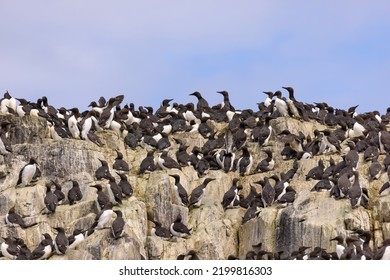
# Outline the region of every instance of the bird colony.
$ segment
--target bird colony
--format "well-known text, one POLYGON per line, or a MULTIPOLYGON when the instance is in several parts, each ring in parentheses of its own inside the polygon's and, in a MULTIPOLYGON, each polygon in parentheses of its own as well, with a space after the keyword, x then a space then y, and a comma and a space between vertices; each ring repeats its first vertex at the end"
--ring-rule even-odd
POLYGON ((190 93, 193 102, 181 104, 165 98, 158 109, 128 103, 124 95, 92 101, 84 112, 77 108, 54 108, 45 96, 35 102, 13 97, 6 91, 0 105, 0 227, 1 259, 252 259, 320 259, 324 260, 345 259, 390 259, 390 134, 388 130, 390 110, 382 115, 377 111, 357 114, 357 105, 346 109, 335 108, 324 102, 310 104, 295 100, 293 87, 284 87, 276 92, 266 91, 260 94, 256 110, 234 108, 227 91, 219 91, 222 103, 211 106, 199 92, 190 93))

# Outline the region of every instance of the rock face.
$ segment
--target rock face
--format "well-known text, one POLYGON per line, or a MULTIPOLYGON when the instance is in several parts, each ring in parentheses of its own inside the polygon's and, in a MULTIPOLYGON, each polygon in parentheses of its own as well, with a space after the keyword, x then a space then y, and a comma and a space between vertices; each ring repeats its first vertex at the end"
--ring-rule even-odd
MULTIPOLYGON (((281 155, 284 144, 278 135, 285 130, 297 135, 301 132, 306 136, 315 137, 314 130, 324 130, 328 126, 312 121, 304 121, 286 117, 277 117, 270 121, 273 131, 268 146, 264 147, 248 139, 246 143, 254 162, 248 175, 241 175, 236 171, 225 172, 221 169, 216 170, 210 169, 205 177, 200 177, 193 166, 184 166, 180 169, 157 170, 150 173, 138 174, 141 161, 146 157, 147 149, 139 145, 134 149, 125 144, 123 135, 109 129, 95 132, 104 143, 101 147, 91 142, 73 138, 57 140, 50 138, 49 124, 44 118, 31 116, 18 117, 11 114, 2 114, 0 122, 11 122, 7 137, 11 141, 12 151, 0 157, 0 237, 14 236, 22 239, 31 251, 37 247, 46 232, 54 239, 57 234, 56 227, 63 227, 68 237, 77 229, 84 231, 92 229, 98 213, 96 189, 91 185, 102 184, 104 193, 108 194, 108 180, 95 180, 95 172, 101 165, 99 159, 108 161, 111 174, 119 181, 119 177, 112 168, 117 150, 123 154, 123 159, 132 167, 126 175, 133 188, 133 195, 114 207, 121 210, 125 219, 124 236, 114 240, 109 228, 116 215, 113 215, 106 228, 98 229, 91 233, 74 249, 68 249, 64 255, 52 254, 50 259, 104 259, 176 259, 178 255, 195 250, 200 259, 227 259, 230 254, 242 259, 260 243, 262 249, 271 252, 283 252, 290 254, 301 246, 325 248, 327 252, 335 252, 336 241, 329 241, 337 235, 348 236, 357 228, 372 232, 371 248, 390 237, 390 195, 379 195, 379 190, 389 179, 384 170, 378 179, 369 180, 368 171, 371 162, 363 160, 363 153, 360 153, 358 168, 361 186, 368 190, 368 206, 352 208, 349 199, 336 199, 330 197, 329 190, 320 192, 310 191, 319 180, 306 180, 306 176, 321 158, 328 168, 331 157, 337 163, 343 160, 343 156, 347 151, 319 154, 307 159, 302 158, 297 161, 298 167, 289 184, 296 192, 295 200, 285 206, 275 201, 270 207, 260 208, 256 216, 245 223, 241 222, 248 209, 238 206, 224 210, 221 204, 224 194, 231 186, 234 178, 239 178, 240 192, 245 198, 253 185, 260 194, 262 190, 261 185, 255 183, 267 177, 284 173, 293 168, 295 159, 283 159, 281 155), (72 179, 78 182, 83 195, 82 200, 70 206, 67 197, 62 205, 57 206, 55 213, 48 213, 44 203, 46 189, 45 184, 53 180, 61 185, 65 197, 72 186, 72 179), (207 178, 216 178, 206 188, 206 193, 200 207, 187 207, 179 204, 174 193, 174 180, 169 174, 178 174, 183 186, 189 194, 207 178), (179 214, 183 222, 192 232, 188 238, 172 237, 169 241, 151 234, 154 219, 167 229, 179 214), (25 187, 17 187, 19 172, 32 156, 37 160, 41 174, 33 184, 25 187), (255 171, 256 164, 266 157, 265 150, 271 150, 274 156, 275 166, 273 170, 261 173, 255 171), (5 217, 12 206, 27 224, 26 228, 6 225, 5 217)), ((168 135, 171 145, 168 154, 174 159, 179 146, 173 138, 179 139, 188 146, 187 151, 191 151, 194 146, 201 147, 208 140, 196 132, 176 132, 168 135)), ((217 122, 209 120, 208 124, 219 132, 226 133, 227 122, 217 122)), ((382 162, 387 154, 381 154, 378 161, 382 162)), ((242 153, 238 150, 234 152, 238 159, 242 153)), ((344 140, 342 148, 346 147, 344 140)))

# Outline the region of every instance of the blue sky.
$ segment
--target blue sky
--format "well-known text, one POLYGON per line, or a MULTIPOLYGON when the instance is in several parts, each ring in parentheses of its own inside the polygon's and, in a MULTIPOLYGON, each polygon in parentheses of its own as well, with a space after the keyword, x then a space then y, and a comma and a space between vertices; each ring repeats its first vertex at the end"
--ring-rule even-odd
POLYGON ((346 109, 359 103, 358 112, 378 110, 383 114, 390 105, 390 97, 388 83, 390 71, 390 1, 263 1, 259 0, 227 1, 72 1, 0 1, 0 34, 0 94, 8 90, 12 96, 34 101, 45 94, 53 106, 70 108, 76 106, 84 110, 91 101, 98 100, 100 96, 109 97, 124 94, 126 103, 132 102, 137 106, 152 106, 156 109, 164 98, 172 98, 179 103, 196 102, 196 98, 188 94, 199 90, 212 106, 222 101, 222 96, 215 92, 222 90, 228 90, 233 105, 238 109, 257 108, 256 103, 265 100, 264 91, 283 90, 282 86, 294 86, 297 99, 307 103, 324 101, 337 108, 346 109))

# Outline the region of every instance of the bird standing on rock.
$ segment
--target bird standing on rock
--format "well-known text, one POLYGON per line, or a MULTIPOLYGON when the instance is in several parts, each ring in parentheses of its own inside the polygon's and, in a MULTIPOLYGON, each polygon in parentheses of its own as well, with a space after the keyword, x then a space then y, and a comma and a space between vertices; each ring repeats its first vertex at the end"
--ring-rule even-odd
POLYGON ((68 192, 68 198, 70 205, 72 205, 79 201, 83 198, 83 195, 79 186, 79 184, 77 181, 73 180, 72 181, 72 187, 68 192))
POLYGON ((44 200, 44 201, 46 207, 50 212, 51 213, 55 213, 58 201, 58 199, 56 195, 52 192, 50 183, 46 183, 46 194, 44 200))
POLYGON ((20 215, 15 212, 15 206, 14 206, 10 208, 8 213, 6 214, 5 221, 7 225, 13 226, 18 225, 22 227, 22 228, 26 228, 27 227, 24 221, 20 215))
POLYGON ((170 226, 170 231, 172 235, 178 237, 182 238, 186 238, 190 236, 192 228, 189 229, 186 225, 182 223, 182 218, 180 214, 179 214, 175 220, 170 226))
POLYGON ((117 239, 123 236, 125 223, 122 212, 119 210, 115 210, 114 212, 116 215, 116 217, 111 226, 111 232, 114 239, 117 239))
POLYGON ((47 233, 46 233, 42 235, 46 238, 44 239, 43 239, 37 247, 37 248, 33 250, 31 257, 31 259, 37 259, 39 260, 46 259, 51 256, 52 251, 53 241, 51 236, 47 233))
POLYGON ((37 173, 39 169, 38 164, 35 159, 36 158, 30 158, 29 163, 24 166, 21 170, 19 174, 19 178, 17 182, 17 186, 24 187, 30 185, 34 177, 37 173))
POLYGON ((113 164, 113 168, 116 172, 121 173, 125 173, 130 171, 129 164, 124 160, 123 159, 123 154, 119 151, 118 150, 116 151, 117 155, 113 164))
POLYGON ((188 199, 188 195, 186 189, 181 185, 180 180, 180 176, 176 174, 169 175, 169 176, 175 179, 174 187, 174 191, 178 202, 179 202, 180 205, 187 206, 189 202, 188 199))
POLYGON ((200 207, 202 201, 205 194, 205 189, 206 187, 210 182, 216 180, 213 178, 206 178, 201 185, 200 185, 194 189, 193 190, 191 193, 189 202, 189 206, 200 207))
POLYGON ((101 161, 101 165, 95 172, 95 176, 97 180, 101 180, 107 178, 107 176, 110 172, 109 173, 109 169, 107 161, 99 159, 100 163, 101 161))

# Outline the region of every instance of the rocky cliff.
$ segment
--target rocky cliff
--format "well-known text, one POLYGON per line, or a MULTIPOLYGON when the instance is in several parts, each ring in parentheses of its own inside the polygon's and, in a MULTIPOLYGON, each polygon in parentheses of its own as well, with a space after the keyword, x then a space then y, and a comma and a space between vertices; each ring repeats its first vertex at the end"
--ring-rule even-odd
MULTIPOLYGON (((358 169, 361 188, 367 190, 368 203, 352 207, 349 197, 336 199, 330 195, 330 190, 317 191, 311 190, 321 180, 307 178, 307 174, 322 160, 326 169, 333 160, 336 164, 343 161, 348 151, 348 141, 356 140, 350 136, 339 142, 341 149, 336 151, 327 150, 307 157, 299 153, 284 159, 281 151, 292 142, 282 137, 289 135, 305 135, 302 144, 307 144, 318 136, 315 131, 336 130, 340 126, 329 126, 322 121, 297 119, 290 116, 276 116, 268 120, 273 132, 267 145, 251 140, 251 134, 254 128, 265 124, 245 125, 247 137, 245 145, 254 159, 248 174, 241 174, 235 169, 226 172, 220 168, 209 168, 203 176, 191 165, 165 170, 158 168, 152 172, 139 174, 140 166, 149 149, 139 141, 132 149, 125 141, 126 134, 131 133, 128 127, 120 130, 104 129, 96 131, 102 145, 81 139, 69 138, 54 139, 50 128, 54 125, 43 117, 28 115, 21 117, 7 112, 0 116, 0 123, 9 123, 6 135, 13 150, 0 156, 0 233, 2 238, 12 236, 22 239, 30 250, 34 250, 43 239, 43 234, 48 232, 54 240, 58 232, 54 228, 63 227, 68 237, 77 229, 85 232, 92 228, 98 214, 96 189, 89 186, 101 184, 104 192, 108 194, 108 179, 97 180, 94 173, 101 165, 100 160, 106 160, 109 164, 110 172, 119 183, 119 175, 111 168, 119 150, 130 167, 126 175, 133 189, 133 195, 113 207, 122 211, 125 222, 124 235, 116 240, 112 235, 110 226, 116 215, 112 216, 106 228, 93 230, 75 249, 69 249, 62 255, 51 253, 48 259, 174 259, 193 250, 200 259, 226 259, 231 255, 245 260, 249 252, 258 252, 261 244, 261 251, 290 255, 301 246, 309 246, 308 253, 318 246, 330 253, 336 251, 336 242, 330 240, 339 235, 344 237, 352 236, 356 229, 368 230, 372 235, 369 245, 374 250, 390 237, 390 195, 379 194, 380 189, 389 179, 384 166, 378 179, 370 179, 369 172, 371 161, 365 160, 363 150, 359 152, 358 169), (221 204, 224 194, 231 188, 234 177, 238 179, 240 199, 247 197, 252 185, 260 195, 264 178, 287 173, 290 169, 295 171, 287 182, 296 193, 290 203, 275 202, 266 207, 259 199, 257 211, 253 218, 243 223, 243 218, 249 209, 238 206, 224 209, 221 204), (72 186, 72 181, 78 181, 83 196, 81 200, 71 206, 67 198, 52 214, 45 206, 46 182, 57 181, 66 195, 72 186), (173 174, 178 174, 183 186, 189 194, 207 178, 216 178, 205 188, 206 193, 199 207, 188 207, 179 203, 175 195, 173 174), (180 213, 184 224, 192 230, 188 238, 172 237, 168 240, 152 234, 153 220, 158 221, 167 229, 180 213), (17 185, 20 171, 28 162, 30 158, 36 159, 41 173, 31 184, 24 186, 17 185), (24 221, 26 228, 6 224, 5 218, 12 206, 24 221), (266 150, 272 151, 275 166, 272 170, 264 172, 255 169, 257 164, 267 157, 266 150)), ((169 139, 168 155, 175 159, 179 141, 188 146, 186 150, 189 154, 195 146, 201 147, 209 140, 194 129, 163 134, 169 139)), ((216 134, 227 135, 232 121, 227 120, 221 121, 209 118, 206 122, 216 134)), ((232 150, 237 159, 242 155, 242 148, 232 150)), ((388 152, 379 153, 378 160, 382 164, 388 152)), ((337 179, 329 182, 330 186, 337 185, 337 179)), ((366 132, 361 139, 369 137, 366 132)), ((246 119, 238 119, 242 124, 246 119)), ((271 186, 276 185, 271 178, 271 186)))

